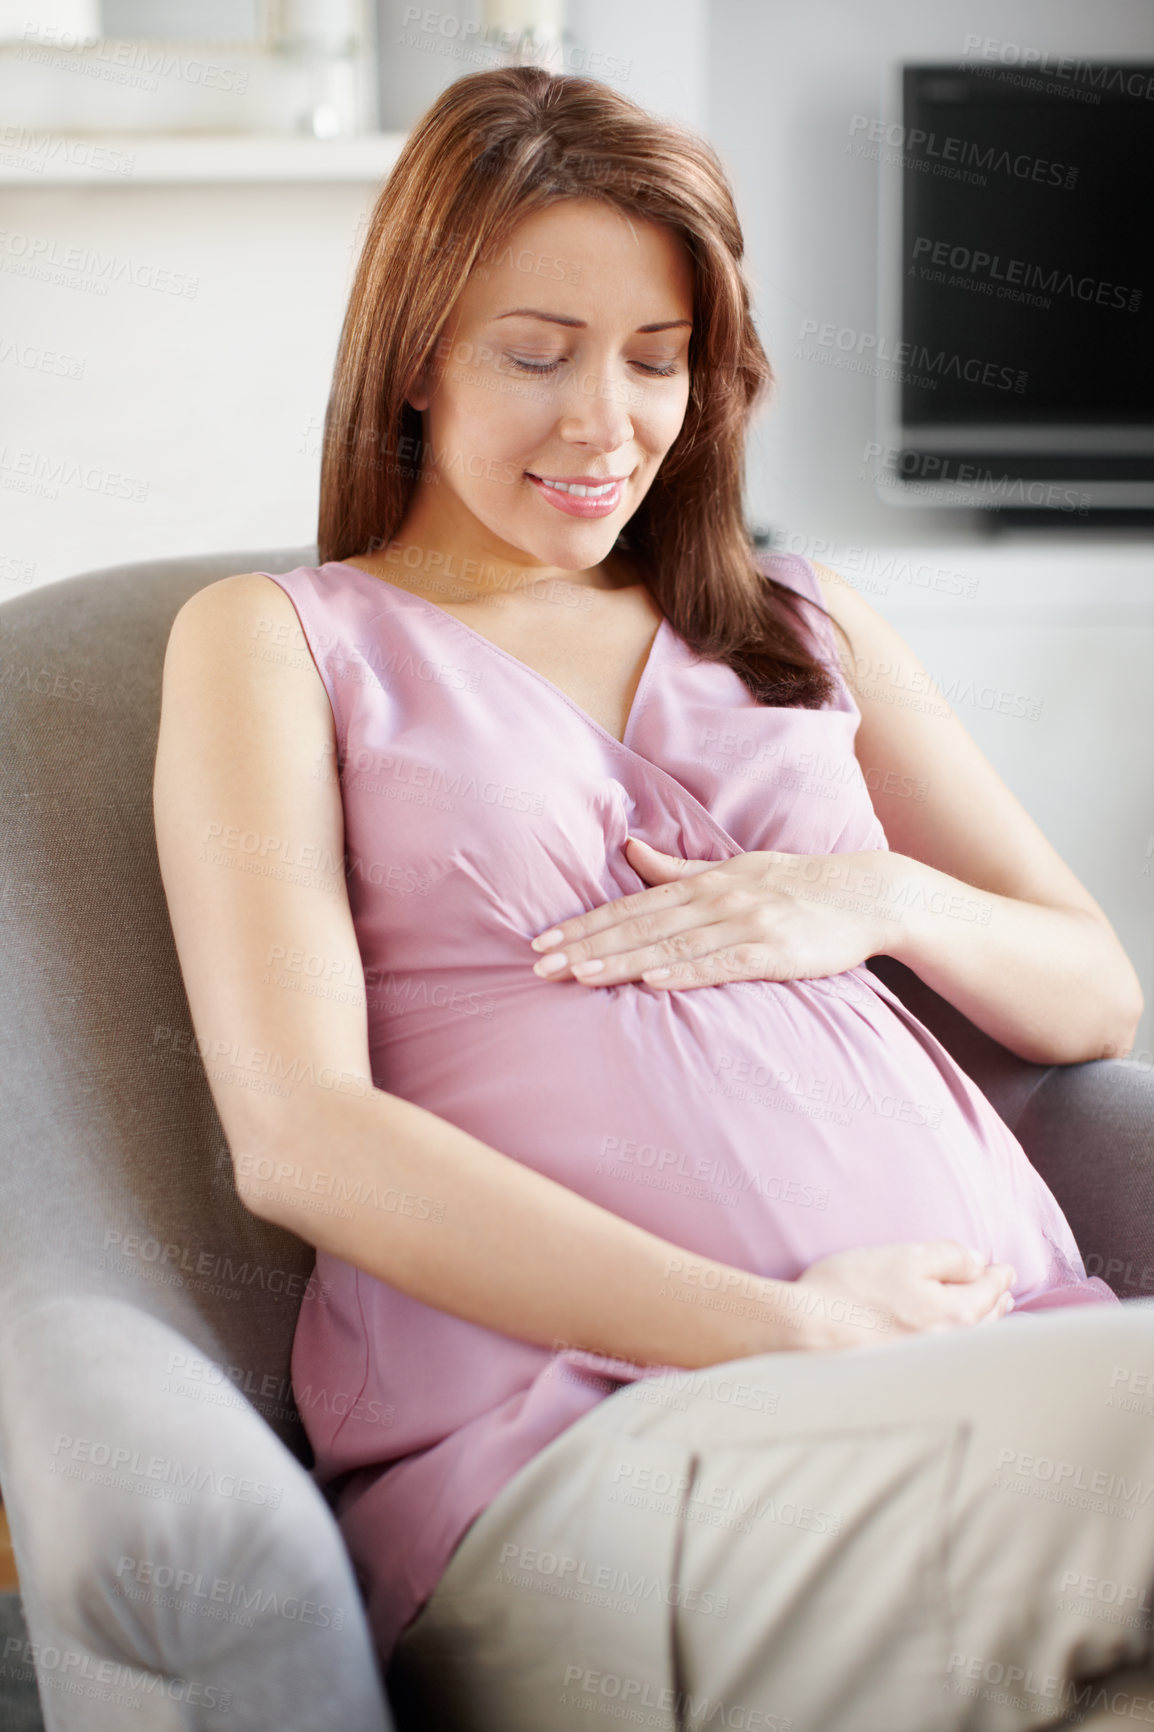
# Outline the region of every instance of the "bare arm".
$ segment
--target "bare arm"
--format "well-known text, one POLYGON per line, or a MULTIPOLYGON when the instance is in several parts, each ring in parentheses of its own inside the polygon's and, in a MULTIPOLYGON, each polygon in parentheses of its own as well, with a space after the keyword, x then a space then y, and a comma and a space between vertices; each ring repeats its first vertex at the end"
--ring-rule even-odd
MULTIPOLYGON (((551 1347, 563 1343, 634 1363, 700 1366, 779 1348, 849 1345, 895 1326, 864 1296, 856 1318, 830 1312, 827 1291, 761 1277, 691 1254, 548 1179, 423 1108, 376 1088, 371 1081, 363 972, 345 885, 343 822, 332 711, 288 597, 266 577, 248 573, 207 587, 180 610, 167 649, 154 793, 157 841, 169 910, 196 1033, 207 1055, 211 1090, 234 1160, 239 1194, 250 1209, 423 1302, 505 1334, 551 1347), (310 960, 304 978, 339 983, 339 991, 290 991, 279 965, 296 954, 310 960)), ((934 1320, 974 1321, 993 1307, 1006 1280, 974 1270, 935 1277, 914 1271, 911 1306, 929 1303, 934 1320)))
POLYGON ((1132 1046, 1144 1005, 1139 979, 1107 917, 980 751, 909 645, 838 573, 817 566, 825 606, 851 637, 855 659, 851 661, 838 635, 842 666, 863 715, 854 746, 894 857, 884 865, 891 905, 904 908, 889 951, 993 1038, 1033 1063, 1064 1063, 1124 1055, 1132 1046))

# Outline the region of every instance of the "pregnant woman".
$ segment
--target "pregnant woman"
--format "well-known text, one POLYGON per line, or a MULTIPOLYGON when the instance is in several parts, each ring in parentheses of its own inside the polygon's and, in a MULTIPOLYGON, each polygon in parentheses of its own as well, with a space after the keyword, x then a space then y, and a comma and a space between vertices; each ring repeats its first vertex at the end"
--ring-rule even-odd
POLYGON ((752 324, 733 197, 711 148, 596 83, 518 67, 457 80, 414 131, 375 207, 347 314, 325 430, 318 565, 209 584, 176 617, 168 649, 156 781, 156 836, 197 1034, 264 1058, 273 1089, 212 1082, 246 1205, 316 1244, 317 1270, 293 1343, 293 1387, 353 1561, 402 1727, 558 1732, 602 1714, 649 1726, 899 1732, 1050 1725, 1094 1679, 1149 1650, 1136 1624, 1087 1624, 1062 1587, 1105 1575, 1147 1594, 1154 1576, 1154 1432, 1110 1401, 1111 1371, 1154 1359, 1154 1315, 1088 1276, 1057 1202, 980 1091, 865 963, 897 956, 990 1035, 1030 1060, 1072 1062, 1127 1052, 1143 1005, 1137 979, 1107 920, 978 752, 903 640, 837 576, 796 557, 754 557, 742 519, 743 439, 770 372, 752 324), (238 834, 237 864, 202 844, 238 834))

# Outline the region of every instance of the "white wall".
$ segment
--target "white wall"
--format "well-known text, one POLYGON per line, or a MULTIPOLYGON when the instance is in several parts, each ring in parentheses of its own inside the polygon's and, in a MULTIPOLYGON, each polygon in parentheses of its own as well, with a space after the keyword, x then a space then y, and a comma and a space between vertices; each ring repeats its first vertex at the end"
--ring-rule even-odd
POLYGON ((711 18, 707 0, 568 0, 566 15, 576 46, 571 70, 603 78, 628 97, 656 113, 677 119, 708 132, 708 77, 711 18))
POLYGON ((309 542, 315 537, 319 432, 353 261, 352 245, 372 187, 325 185, 0 188, 0 593, 125 559, 309 542), (96 491, 115 475, 137 483, 130 498, 96 491), (77 378, 56 371, 51 355, 66 357, 77 378), (81 267, 54 273, 54 261, 81 267))
MULTIPOLYGON (((702 127, 706 125, 709 14, 706 0, 564 0, 565 43, 548 63, 553 70, 602 79, 646 107, 702 127)), ((439 8, 423 8, 417 20, 407 0, 378 0, 382 125, 408 128, 418 119, 447 81, 492 62, 484 51, 486 8, 482 0, 456 0, 439 8)))

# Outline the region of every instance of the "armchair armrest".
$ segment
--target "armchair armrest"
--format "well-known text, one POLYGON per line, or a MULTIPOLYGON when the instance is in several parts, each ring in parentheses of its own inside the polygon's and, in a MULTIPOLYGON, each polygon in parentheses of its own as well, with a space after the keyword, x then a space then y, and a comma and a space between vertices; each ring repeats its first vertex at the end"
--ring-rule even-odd
POLYGON ((1018 1140, 1067 1216, 1089 1274, 1101 1277, 1121 1299, 1154 1296, 1154 1067, 1128 1059, 1094 1060, 1072 1065, 1040 1065, 1021 1059, 980 1030, 906 966, 887 956, 870 957, 868 967, 940 1042, 983 1093, 1018 1140))
POLYGON ((1154 1296, 1154 1068, 1138 1061, 1113 1059, 1049 1067, 1046 1078, 1032 1093, 1014 1129, 1027 1155, 1057 1198, 1070 1223, 1089 1274, 1100 1276, 1122 1300, 1154 1296))
POLYGON ((31 1654, 5 1656, 6 1663, 34 1661, 51 1732, 113 1732, 128 1723, 157 1732, 284 1726, 299 1732, 392 1732, 379 1671, 351 1562, 325 1499, 310 1476, 227 1377, 211 1382, 203 1354, 174 1328, 121 1299, 84 1294, 42 1300, 17 1313, 0 1334, 0 1464, 23 1591, 31 1654))

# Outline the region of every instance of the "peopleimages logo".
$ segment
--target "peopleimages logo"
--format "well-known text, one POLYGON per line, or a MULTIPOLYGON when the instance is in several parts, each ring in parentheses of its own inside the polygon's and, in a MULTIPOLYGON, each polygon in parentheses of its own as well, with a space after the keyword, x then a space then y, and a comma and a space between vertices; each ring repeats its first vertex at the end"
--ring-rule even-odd
MULTIPOLYGON (((1065 80, 1090 86, 1089 91, 1068 91, 1086 100, 1100 101, 1100 92, 1107 91, 1116 95, 1122 94, 1146 100, 1154 99, 1154 77, 1145 68, 1105 64, 1062 56, 1027 45, 969 34, 963 44, 963 53, 997 65, 970 64, 967 71, 1004 75, 1004 68, 1021 68, 1023 72, 1043 73, 1047 80, 1065 80)), ((1043 79, 1017 81, 1045 88, 1043 79)))
POLYGON ((1091 501, 1087 492, 1042 481, 1030 481, 949 456, 867 441, 863 450, 863 462, 873 462, 879 466, 859 471, 858 481, 871 481, 879 486, 896 487, 916 481, 923 497, 949 499, 964 490, 979 491, 984 498, 1015 506, 1032 505, 1084 514, 1091 501))
POLYGON ((87 138, 38 131, 33 127, 12 123, 0 125, 0 160, 10 162, 18 158, 22 165, 36 173, 43 173, 47 164, 63 162, 91 169, 96 172, 128 176, 133 173, 136 161, 135 154, 87 138))
POLYGON ((1002 255, 917 235, 911 252, 914 262, 924 258, 932 265, 1001 284, 1039 291, 1045 295, 1064 294, 1079 300, 1135 312, 1141 304, 1143 290, 1109 282, 1089 275, 1081 276, 1055 265, 1048 268, 1016 258, 1003 259, 1002 255))
POLYGON ((802 322, 800 336, 803 341, 812 337, 822 347, 860 358, 894 363, 901 368, 912 368, 927 376, 932 385, 942 378, 953 378, 1003 391, 1024 393, 1029 375, 1025 370, 944 351, 933 351, 925 345, 902 342, 893 344, 883 335, 807 319, 802 322))
POLYGON ((197 296, 200 281, 139 260, 100 252, 86 246, 61 244, 56 238, 0 228, 0 268, 13 274, 31 276, 102 295, 107 294, 109 284, 125 282, 135 287, 191 299, 197 296))
POLYGON ((339 1630, 345 1625, 345 1610, 320 1601, 314 1601, 288 1591, 251 1586, 240 1580, 227 1577, 207 1577, 204 1572, 123 1554, 116 1568, 116 1583, 130 1581, 145 1589, 174 1590, 174 1596, 158 1598, 155 1603, 166 1604, 175 1610, 211 1611, 219 1616, 222 1607, 239 1610, 245 1623, 251 1624, 256 1616, 280 1616, 290 1620, 339 1630))
POLYGON ((991 145, 981 146, 973 141, 863 115, 855 114, 850 119, 848 153, 861 133, 872 146, 885 145, 902 153, 903 166, 949 172, 946 165, 953 165, 955 178, 973 178, 984 185, 987 172, 1000 173, 1013 178, 1072 190, 1076 185, 1079 171, 1077 167, 991 145))

